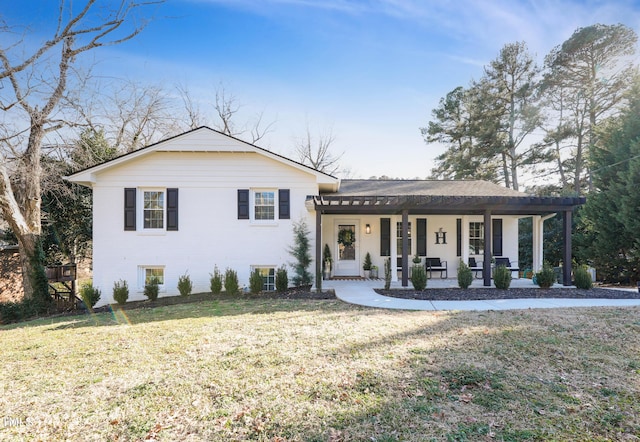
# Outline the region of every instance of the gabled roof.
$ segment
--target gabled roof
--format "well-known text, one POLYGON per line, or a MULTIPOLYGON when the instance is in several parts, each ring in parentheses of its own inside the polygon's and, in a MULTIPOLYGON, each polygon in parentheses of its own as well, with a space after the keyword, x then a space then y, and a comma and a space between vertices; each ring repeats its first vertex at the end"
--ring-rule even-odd
POLYGON ((454 215, 475 214, 482 214, 487 210, 496 215, 524 215, 545 214, 570 210, 586 201, 584 197, 538 197, 506 188, 490 182, 475 180, 470 181, 430 180, 343 180, 338 191, 321 193, 321 195, 307 197, 307 204, 326 214, 396 214, 406 210, 411 214, 450 214, 454 215))
POLYGON ((77 172, 64 178, 70 181, 90 187, 96 182, 96 174, 127 162, 155 152, 223 152, 256 153, 315 176, 321 191, 336 191, 339 187, 340 180, 336 177, 322 172, 273 152, 229 135, 224 134, 208 127, 202 126, 131 152, 113 159, 77 172))

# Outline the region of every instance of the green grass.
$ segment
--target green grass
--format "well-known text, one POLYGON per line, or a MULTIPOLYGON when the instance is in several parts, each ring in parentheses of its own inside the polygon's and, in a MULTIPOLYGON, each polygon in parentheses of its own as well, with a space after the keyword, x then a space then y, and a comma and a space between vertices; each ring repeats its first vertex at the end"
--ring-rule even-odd
POLYGON ((334 301, 269 300, 256 298, 209 301, 88 316, 51 318, 0 327, 3 365, 0 375, 0 440, 98 440, 329 441, 630 440, 640 437, 640 308, 614 308, 487 312, 404 312, 361 308, 334 301))

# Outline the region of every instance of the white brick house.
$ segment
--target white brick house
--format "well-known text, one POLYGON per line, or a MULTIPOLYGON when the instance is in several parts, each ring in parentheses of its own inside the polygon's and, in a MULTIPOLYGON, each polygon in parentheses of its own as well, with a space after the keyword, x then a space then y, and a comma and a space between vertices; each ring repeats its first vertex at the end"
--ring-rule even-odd
MULTIPOLYGON (((178 277, 188 272, 194 284, 194 292, 209 291, 209 276, 216 265, 221 271, 228 267, 237 271, 241 285, 247 285, 250 273, 257 268, 264 272, 266 286, 271 288, 274 269, 293 260, 288 251, 293 242, 292 223, 303 218, 310 229, 316 272, 320 270, 321 248, 329 243, 334 259, 334 275, 361 276, 363 257, 368 251, 380 269, 385 257, 396 257, 391 264, 399 269, 411 255, 436 256, 448 261, 450 277, 454 277, 458 262, 475 255, 484 261, 487 252, 518 259, 518 217, 533 216, 535 230, 534 261, 542 262, 541 228, 543 215, 562 211, 569 220, 571 211, 582 199, 548 198, 544 200, 484 182, 340 180, 286 158, 203 126, 71 175, 67 180, 93 188, 93 284, 103 292, 100 304, 111 303, 113 283, 121 279, 128 281, 131 300, 143 299, 144 282, 154 275, 161 279, 161 296, 176 295, 178 277), (355 241, 347 249, 338 242, 339 231, 345 229, 353 231, 355 241)), ((406 285, 407 274, 401 271, 400 277, 406 285)), ((570 231, 568 251, 570 257, 570 231)))

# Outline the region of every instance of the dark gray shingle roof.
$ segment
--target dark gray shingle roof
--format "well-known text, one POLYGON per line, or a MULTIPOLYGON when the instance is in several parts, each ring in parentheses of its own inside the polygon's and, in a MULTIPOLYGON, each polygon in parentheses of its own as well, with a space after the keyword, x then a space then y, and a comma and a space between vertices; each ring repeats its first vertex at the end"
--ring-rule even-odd
POLYGON ((407 196, 411 195, 420 196, 485 196, 526 197, 531 196, 490 182, 478 180, 462 181, 440 180, 354 180, 346 179, 341 181, 339 192, 326 195, 347 196, 407 196))

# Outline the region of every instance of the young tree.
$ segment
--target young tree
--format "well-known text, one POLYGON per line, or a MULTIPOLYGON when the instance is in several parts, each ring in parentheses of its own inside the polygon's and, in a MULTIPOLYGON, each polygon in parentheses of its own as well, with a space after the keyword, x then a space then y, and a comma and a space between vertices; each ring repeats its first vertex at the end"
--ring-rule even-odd
POLYGON ((0 48, 0 77, 3 87, 0 91, 0 108, 3 112, 0 139, 0 210, 16 236, 20 249, 25 299, 48 299, 46 277, 44 273, 41 237, 41 212, 42 146, 44 138, 68 124, 63 107, 65 95, 77 85, 76 68, 80 55, 101 47, 119 44, 136 36, 144 26, 129 19, 149 3, 121 0, 116 3, 91 0, 76 3, 60 0, 54 20, 56 24, 50 37, 38 45, 20 39, 16 41, 14 31, 7 24, 0 28, 4 42, 0 48))
POLYGON ((309 231, 305 220, 301 219, 293 224, 294 241, 294 245, 289 248, 290 254, 294 257, 295 261, 291 264, 294 270, 294 275, 291 279, 295 287, 310 285, 313 283, 313 278, 308 268, 312 261, 310 246, 309 231))
POLYGON ((580 193, 584 186, 588 157, 591 149, 596 143, 596 128, 600 120, 611 114, 621 102, 635 70, 631 56, 635 54, 636 48, 637 36, 633 30, 623 25, 595 25, 577 29, 569 39, 552 50, 545 60, 546 70, 544 91, 547 96, 558 98, 561 94, 564 99, 562 104, 574 138, 572 155, 575 159, 573 183, 573 188, 576 193, 580 193))

